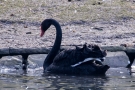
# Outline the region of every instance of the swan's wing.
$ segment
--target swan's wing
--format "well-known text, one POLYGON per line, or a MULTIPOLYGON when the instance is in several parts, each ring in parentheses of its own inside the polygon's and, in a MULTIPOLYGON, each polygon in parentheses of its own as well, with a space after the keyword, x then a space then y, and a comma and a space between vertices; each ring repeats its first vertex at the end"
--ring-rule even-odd
POLYGON ((64 50, 62 51, 56 55, 56 58, 55 56, 54 61, 59 61, 59 60, 67 58, 69 55, 69 51, 68 50, 64 50))

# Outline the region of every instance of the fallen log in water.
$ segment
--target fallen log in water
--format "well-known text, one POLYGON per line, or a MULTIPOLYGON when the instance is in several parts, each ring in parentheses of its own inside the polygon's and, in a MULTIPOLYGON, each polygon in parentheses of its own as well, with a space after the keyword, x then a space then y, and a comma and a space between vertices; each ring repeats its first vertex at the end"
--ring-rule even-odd
POLYGON ((4 48, 0 49, 0 56, 5 56, 12 55, 10 56, 14 55, 18 55, 29 54, 27 55, 34 54, 48 54, 48 52, 52 49, 50 48, 16 48, 10 47, 8 48, 4 48))
MULTIPOLYGON (((8 48, 4 48, 0 49, 0 56, 15 55, 19 55, 26 54, 30 55, 31 54, 48 54, 51 49, 51 47, 43 47, 39 48, 35 47, 31 48, 16 48, 10 47, 8 48)), ((116 46, 102 46, 101 48, 104 50, 110 51, 111 52, 122 51, 126 52, 135 53, 135 48, 131 47, 116 46)), ((74 46, 61 46, 61 50, 72 48, 76 47, 74 46)))
MULTIPOLYGON (((11 47, 7 48, 4 48, 0 49, 0 57, 6 56, 21 55, 22 55, 23 60, 22 61, 23 67, 21 67, 25 70, 27 69, 27 65, 28 63, 27 59, 30 54, 48 54, 52 47, 43 47, 39 48, 35 47, 31 48, 16 48, 11 47)), ((110 51, 111 52, 124 51, 127 55, 129 58, 130 62, 127 66, 128 68, 131 67, 132 63, 133 64, 135 57, 135 48, 131 47, 117 46, 102 46, 101 48, 104 50, 110 51)), ((71 45, 73 46, 61 46, 61 50, 72 48, 75 48, 75 46, 71 45)))

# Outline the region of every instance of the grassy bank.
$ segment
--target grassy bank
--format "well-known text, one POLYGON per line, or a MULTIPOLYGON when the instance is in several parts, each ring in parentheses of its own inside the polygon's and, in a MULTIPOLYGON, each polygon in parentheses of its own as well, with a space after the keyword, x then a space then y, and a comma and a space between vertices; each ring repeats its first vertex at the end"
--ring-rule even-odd
POLYGON ((135 3, 131 1, 121 0, 73 0, 70 2, 67 1, 69 0, 56 0, 58 1, 50 0, 1 0, 0 3, 0 19, 17 20, 21 21, 19 20, 26 21, 24 20, 33 21, 39 21, 39 22, 46 18, 54 18, 61 21, 65 22, 70 21, 77 21, 81 20, 85 21, 89 21, 108 20, 114 19, 129 18, 135 18, 135 3))

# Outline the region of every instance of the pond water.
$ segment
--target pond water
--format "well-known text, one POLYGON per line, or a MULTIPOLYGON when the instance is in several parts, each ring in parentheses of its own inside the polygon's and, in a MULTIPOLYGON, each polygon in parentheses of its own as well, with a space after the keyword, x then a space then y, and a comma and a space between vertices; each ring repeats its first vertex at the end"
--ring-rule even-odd
MULTIPOLYGON (((28 60, 29 60, 28 72, 26 73, 23 72, 21 68, 21 56, 13 56, 3 57, 0 61, 0 90, 135 90, 135 75, 133 72, 131 76, 125 67, 110 68, 107 72, 105 76, 75 76, 61 75, 47 74, 43 74, 42 64, 45 57, 45 55, 31 55, 28 60)), ((133 69, 134 71, 134 66, 133 69)))

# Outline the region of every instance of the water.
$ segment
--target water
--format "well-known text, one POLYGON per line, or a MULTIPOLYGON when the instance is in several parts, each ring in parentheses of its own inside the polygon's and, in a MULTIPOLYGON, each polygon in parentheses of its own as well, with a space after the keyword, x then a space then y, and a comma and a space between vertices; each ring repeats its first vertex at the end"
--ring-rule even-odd
MULTIPOLYGON (((21 68, 21 56, 7 57, 3 57, 0 61, 0 90, 135 90, 135 75, 133 72, 132 75, 130 75, 127 69, 123 67, 111 68, 108 70, 105 76, 73 76, 63 75, 47 74, 43 74, 42 64, 45 57, 45 55, 32 55, 34 56, 29 56, 29 65, 28 72, 26 73, 23 72, 21 68)), ((134 66, 133 69, 134 71, 134 66)))

